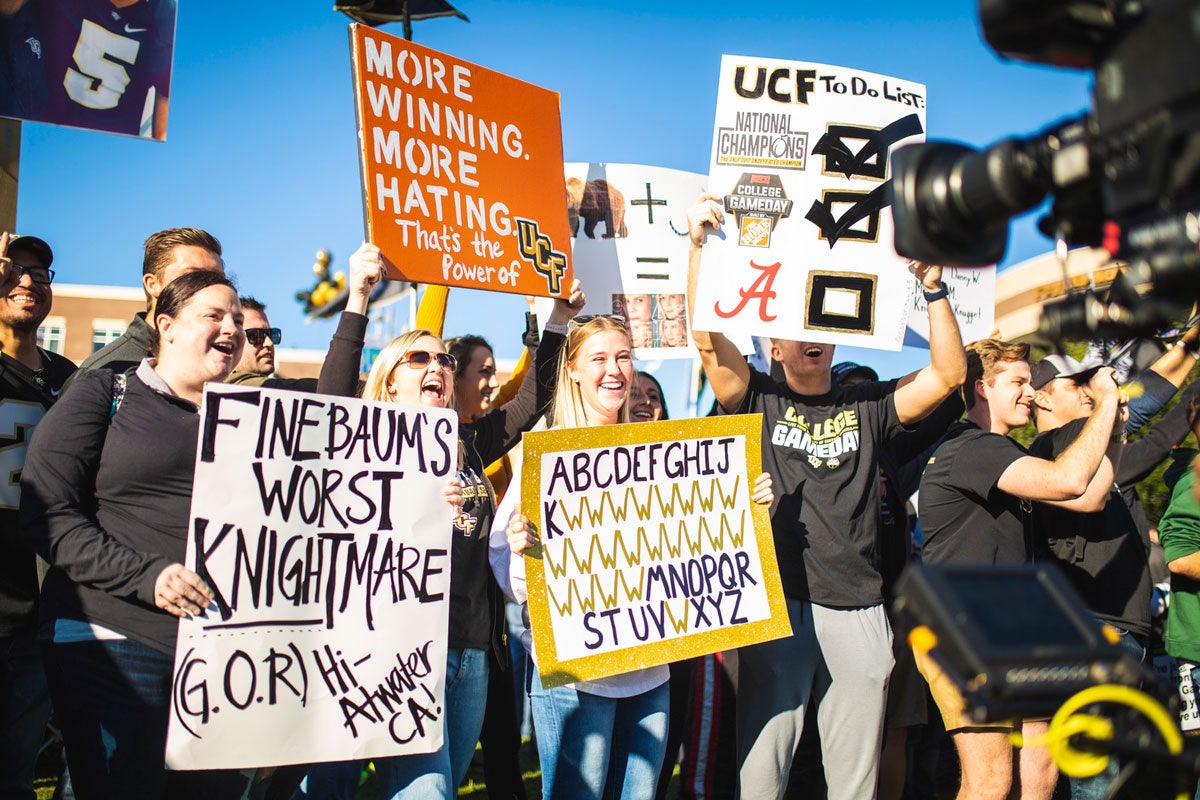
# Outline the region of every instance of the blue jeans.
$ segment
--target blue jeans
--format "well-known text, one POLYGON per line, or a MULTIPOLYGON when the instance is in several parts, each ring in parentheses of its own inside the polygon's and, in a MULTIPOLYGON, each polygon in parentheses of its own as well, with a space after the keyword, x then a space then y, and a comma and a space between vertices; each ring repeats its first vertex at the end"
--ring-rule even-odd
MULTIPOLYGON (((1109 796, 1110 787, 1119 775, 1121 764, 1116 755, 1111 755, 1105 769, 1097 775, 1086 778, 1069 778, 1071 800, 1103 800, 1109 796)), ((1118 646, 1133 656, 1141 663, 1145 662, 1146 648, 1139 637, 1125 630, 1117 628, 1121 635, 1118 646)))
POLYGON ((313 765, 290 799, 292 800, 354 800, 359 787, 362 770, 365 762, 356 760, 343 762, 333 762, 313 765))
POLYGON ((50 713, 50 702, 40 650, 31 632, 9 637, 0 637, 0 797, 33 799, 35 795, 33 787, 34 767, 50 713))
POLYGON ((643 800, 654 797, 666 745, 669 704, 669 687, 667 683, 633 697, 609 698, 578 691, 566 686, 543 689, 535 669, 531 669, 531 703, 542 771, 543 800, 643 800))
POLYGON ((481 731, 486 705, 489 668, 487 652, 477 649, 449 649, 447 657, 443 746, 434 753, 400 756, 374 760, 384 797, 390 800, 452 800, 466 775, 481 731))
POLYGON ((129 639, 46 644, 43 650, 48 686, 61 728, 75 796, 81 800, 108 798, 159 800, 182 798, 240 798, 248 779, 237 770, 168 771, 163 764, 170 707, 173 657, 129 639))

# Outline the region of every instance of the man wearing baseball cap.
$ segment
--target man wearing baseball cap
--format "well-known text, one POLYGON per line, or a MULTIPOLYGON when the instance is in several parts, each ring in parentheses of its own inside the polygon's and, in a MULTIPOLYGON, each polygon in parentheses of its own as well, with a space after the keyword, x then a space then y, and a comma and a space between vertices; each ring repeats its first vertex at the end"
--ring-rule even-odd
POLYGON ((53 252, 45 240, 32 236, 11 237, 7 232, 0 235, 0 434, 6 437, 3 452, 5 473, 11 478, 0 483, 0 710, 0 797, 33 796, 34 765, 51 709, 40 654, 35 639, 39 587, 37 560, 18 532, 19 484, 10 479, 20 473, 31 433, 76 367, 71 361, 37 346, 37 329, 52 307, 53 252))
MULTIPOLYGON (((1137 441, 1120 447, 1127 431, 1115 427, 1112 447, 1102 462, 1099 472, 1113 475, 1098 510, 1086 511, 1035 503, 1032 523, 1037 545, 1049 550, 1083 599, 1087 608, 1099 619, 1121 632, 1121 645, 1140 661, 1145 661, 1147 641, 1151 630, 1150 605, 1152 582, 1148 560, 1150 544, 1145 532, 1140 529, 1122 493, 1146 477, 1188 433, 1186 410, 1189 399, 1200 392, 1200 382, 1192 382, 1177 405, 1137 441)), ((1033 370, 1032 386, 1035 390, 1032 408, 1039 435, 1031 445, 1029 454, 1053 460, 1078 437, 1094 406, 1087 383, 1099 367, 1088 367, 1064 355, 1052 355, 1039 362, 1033 370)), ((1112 758, 1106 772, 1092 778, 1071 778, 1071 797, 1076 800, 1105 797, 1118 772, 1117 759, 1112 758)))

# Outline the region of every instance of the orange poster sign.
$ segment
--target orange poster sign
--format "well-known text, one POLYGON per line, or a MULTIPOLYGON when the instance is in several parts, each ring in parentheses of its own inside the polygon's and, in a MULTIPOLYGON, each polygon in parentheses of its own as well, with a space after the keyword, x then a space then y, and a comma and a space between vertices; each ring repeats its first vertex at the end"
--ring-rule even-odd
POLYGON ((558 94, 362 25, 350 26, 367 236, 383 250, 390 277, 419 282, 549 297, 567 296, 572 277, 564 182, 558 94))

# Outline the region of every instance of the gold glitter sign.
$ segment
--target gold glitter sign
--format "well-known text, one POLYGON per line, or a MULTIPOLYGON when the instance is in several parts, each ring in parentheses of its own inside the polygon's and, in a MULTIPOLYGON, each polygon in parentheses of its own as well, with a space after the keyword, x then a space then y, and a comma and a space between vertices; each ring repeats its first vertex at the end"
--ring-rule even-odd
POLYGON ((526 557, 529 611, 542 685, 547 687, 603 677, 791 635, 766 508, 750 501, 752 481, 761 472, 761 415, 744 415, 527 433, 524 438, 523 486, 538 489, 523 492, 523 512, 539 526, 541 551, 526 557))

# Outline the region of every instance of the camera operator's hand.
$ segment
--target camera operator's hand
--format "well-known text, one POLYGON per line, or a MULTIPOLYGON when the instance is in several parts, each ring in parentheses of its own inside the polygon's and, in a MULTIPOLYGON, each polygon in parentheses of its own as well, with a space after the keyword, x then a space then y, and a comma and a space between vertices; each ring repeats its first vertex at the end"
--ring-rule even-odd
POLYGON ((720 204, 720 196, 713 193, 706 193, 701 195, 696 204, 687 210, 689 236, 692 243, 695 247, 702 247, 706 236, 710 232, 718 231, 724 220, 724 214, 720 204))
POLYGON ((913 260, 909 262, 908 266, 909 270, 922 284, 924 291, 935 292, 942 288, 942 267, 937 265, 932 265, 922 262, 913 260))

